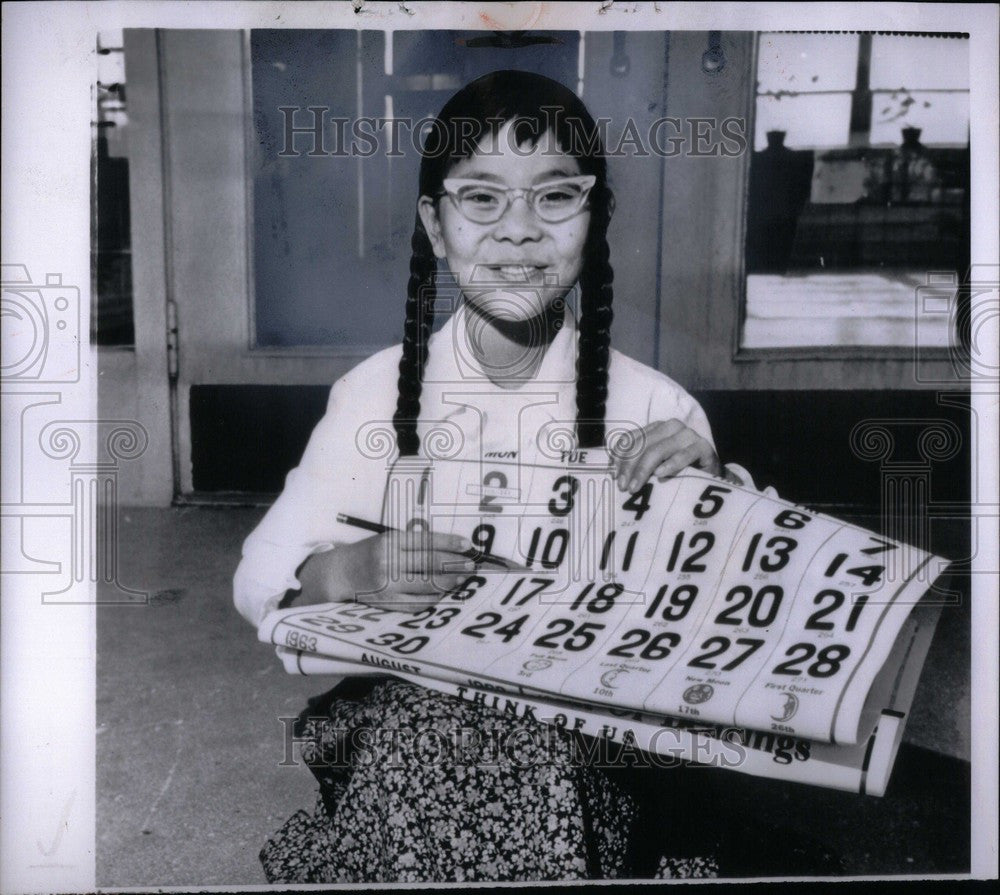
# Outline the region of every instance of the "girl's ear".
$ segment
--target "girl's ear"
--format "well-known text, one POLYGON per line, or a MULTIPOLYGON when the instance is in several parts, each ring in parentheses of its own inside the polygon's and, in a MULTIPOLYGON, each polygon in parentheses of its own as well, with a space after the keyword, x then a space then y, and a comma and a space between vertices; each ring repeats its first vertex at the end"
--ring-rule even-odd
POLYGON ((434 200, 427 196, 421 196, 418 202, 418 212, 431 244, 435 256, 440 259, 444 259, 446 255, 441 225, 434 200))

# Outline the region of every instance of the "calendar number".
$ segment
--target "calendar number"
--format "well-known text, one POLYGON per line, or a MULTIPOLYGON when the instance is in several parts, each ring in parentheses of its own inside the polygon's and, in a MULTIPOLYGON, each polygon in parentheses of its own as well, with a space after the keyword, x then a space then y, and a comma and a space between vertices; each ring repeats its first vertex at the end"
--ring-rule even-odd
POLYGON ((544 568, 557 568, 564 559, 569 541, 569 530, 564 528, 555 528, 550 531, 542 548, 540 558, 538 553, 542 532, 542 527, 536 527, 531 538, 526 559, 526 565, 531 567, 537 559, 544 568))
POLYGON ((639 521, 642 517, 650 508, 650 499, 653 486, 653 482, 648 482, 637 491, 629 496, 629 497, 622 505, 622 509, 630 511, 634 513, 634 521, 639 521))
POLYGON ((791 646, 785 653, 787 660, 776 666, 771 673, 775 674, 797 676, 804 674, 817 678, 825 678, 832 677, 840 671, 843 662, 850 654, 850 648, 844 645, 831 645, 817 651, 816 645, 808 643, 801 643, 791 646), (802 664, 815 657, 815 661, 804 670, 802 664))
POLYGON ((566 475, 557 478, 553 485, 553 490, 557 492, 556 497, 551 499, 548 504, 549 513, 556 516, 565 516, 570 514, 574 507, 575 497, 579 488, 579 480, 573 476, 566 475))
POLYGON ((389 614, 389 610, 383 610, 372 607, 362 603, 345 604, 338 608, 337 615, 358 619, 362 621, 379 621, 389 614))
POLYGON ((666 658, 681 641, 681 636, 673 632, 663 632, 654 636, 648 631, 641 629, 632 629, 624 634, 621 644, 607 652, 609 656, 632 658, 636 657, 634 650, 642 646, 637 658, 654 661, 666 658))
MULTIPOLYGON (((616 582, 611 582, 600 587, 586 605, 586 611, 597 614, 606 612, 613 608, 615 599, 624 591, 624 585, 616 582)), ((594 588, 594 583, 588 583, 570 606, 570 611, 577 610, 594 588)))
POLYGON ((724 671, 729 671, 738 667, 762 646, 765 641, 760 639, 746 638, 737 638, 734 642, 726 637, 719 636, 707 638, 699 648, 705 651, 688 662, 688 667, 708 669, 717 669, 717 663, 713 660, 727 653, 732 646, 743 647, 743 651, 720 668, 724 671))
POLYGON ((431 630, 443 627, 461 611, 456 607, 446 607, 442 608, 430 607, 419 612, 412 618, 399 623, 398 627, 416 630, 423 629, 431 630))
POLYGON ((551 632, 540 637, 533 644, 537 646, 552 649, 562 648, 568 651, 583 651, 593 644, 596 638, 596 632, 604 629, 605 625, 592 622, 577 623, 570 619, 557 619, 548 623, 546 629, 551 632), (571 635, 561 643, 557 639, 567 634, 571 635))
POLYGON ((473 546, 483 553, 492 553, 496 529, 492 524, 482 523, 475 528, 470 537, 473 546))
POLYGON ((762 587, 755 593, 750 586, 740 585, 731 589, 724 598, 726 602, 735 604, 717 615, 715 624, 741 626, 744 622, 740 611, 750 606, 746 618, 746 624, 755 627, 767 627, 773 623, 778 613, 783 597, 783 590, 780 586, 770 585, 762 587))
MULTIPOLYGON (((711 550, 716 540, 713 532, 699 531, 692 535, 686 547, 691 552, 683 561, 680 566, 680 571, 686 573, 701 572, 706 570, 706 564, 698 562, 711 550)), ((682 530, 675 536, 666 568, 667 573, 675 571, 682 552, 685 548, 685 534, 682 530)))
POLYGON ((397 632, 387 632, 373 638, 368 638, 365 642, 378 646, 385 646, 397 653, 407 655, 416 653, 429 643, 429 636, 421 635, 407 638, 405 634, 397 632))
POLYGON ((470 625, 460 630, 467 636, 483 639, 489 629, 493 629, 491 633, 498 635, 504 643, 508 643, 519 634, 524 624, 530 619, 530 615, 523 615, 497 628, 504 617, 498 613, 488 612, 477 615, 474 619, 475 624, 470 625))
MULTIPOLYGON (((506 489, 508 484, 506 474, 497 470, 493 470, 486 473, 483 479, 483 488, 495 488, 506 489)), ((503 511, 503 506, 495 504, 496 496, 491 494, 483 493, 479 505, 479 511, 483 513, 499 513, 503 511)))
MULTIPOLYGON (((879 565, 871 565, 846 569, 844 573, 860 578, 865 586, 872 586, 881 580, 886 567, 879 565)), ((839 553, 834 558, 824 573, 825 577, 834 577, 848 558, 848 553, 839 553)))
MULTIPOLYGON (((639 535, 639 530, 632 532, 629 537, 624 549, 624 554, 622 558, 621 571, 628 571, 630 567, 634 551, 635 545, 639 535)), ((613 546, 615 542, 617 534, 617 529, 610 531, 605 541, 600 562, 600 570, 603 571, 607 569, 613 546)))
POLYGON ((531 578, 531 586, 523 592, 519 594, 521 587, 525 582, 526 578, 519 578, 514 584, 509 591, 501 600, 501 605, 507 605, 517 598, 514 604, 519 607, 525 604, 543 591, 549 586, 554 583, 555 579, 547 578, 531 578))
MULTIPOLYGON (((835 629, 835 623, 827 620, 828 616, 833 615, 844 603, 846 599, 845 594, 841 591, 830 589, 825 589, 817 593, 813 600, 814 604, 821 607, 810 616, 805 625, 806 630, 817 630, 830 631, 835 629)), ((868 599, 868 595, 861 595, 855 601, 845 625, 845 631, 852 632, 855 628, 866 603, 868 599)))
POLYGON ((768 572, 779 571, 788 564, 791 552, 798 546, 798 542, 793 538, 781 536, 772 537, 765 543, 765 550, 774 551, 770 553, 764 552, 757 556, 758 547, 762 538, 762 534, 758 533, 751 538, 742 566, 742 571, 747 572, 753 570, 755 558, 761 571, 768 572))
POLYGON ((486 583, 486 578, 478 575, 473 575, 458 584, 451 590, 447 592, 446 597, 455 600, 464 602, 476 594, 480 587, 486 583))
POLYGON ((866 555, 875 555, 886 552, 892 551, 897 549, 898 545, 873 537, 869 537, 873 545, 860 551, 866 555))
POLYGON ((705 519, 710 518, 717 514, 724 504, 723 494, 732 494, 732 489, 713 484, 705 488, 693 510, 694 515, 698 518, 705 519))
POLYGON ((666 621, 681 621, 687 616, 698 594, 698 586, 690 584, 682 584, 670 591, 670 585, 666 584, 660 587, 650 605, 644 613, 645 618, 653 618, 662 605, 661 618, 666 621))
POLYGON ((301 618, 302 624, 310 624, 318 626, 331 633, 342 633, 340 634, 355 633, 364 630, 364 626, 358 624, 333 621, 320 617, 301 618))
POLYGON ((801 529, 812 520, 812 516, 800 511, 794 510, 784 510, 777 515, 774 519, 774 524, 783 528, 796 530, 801 529))

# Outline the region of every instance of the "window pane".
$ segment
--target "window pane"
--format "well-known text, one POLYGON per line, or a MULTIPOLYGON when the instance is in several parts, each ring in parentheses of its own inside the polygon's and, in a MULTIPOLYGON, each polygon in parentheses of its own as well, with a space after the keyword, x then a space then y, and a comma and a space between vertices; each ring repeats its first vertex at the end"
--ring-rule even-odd
POLYGON ((853 89, 855 80, 858 55, 858 34, 840 35, 764 33, 760 37, 758 54, 757 93, 833 91, 853 89))
POLYGON ((963 38, 873 35, 870 77, 870 85, 873 90, 889 88, 909 90, 934 89, 969 89, 969 69, 968 40, 963 38))
POLYGON ((747 308, 743 344, 747 348, 776 347, 871 346, 914 345, 917 338, 922 347, 948 347, 952 313, 919 314, 920 288, 927 288, 926 276, 906 274, 891 277, 870 273, 836 275, 811 274, 802 276, 757 275, 747 279, 747 308))
POLYGON ((903 142, 902 133, 903 128, 920 128, 920 142, 925 146, 941 146, 964 147, 969 140, 969 92, 943 92, 905 91, 901 92, 873 92, 870 137, 870 145, 899 145, 903 142))
POLYGON ((767 132, 772 131, 785 132, 784 145, 794 149, 832 148, 848 146, 851 104, 851 94, 844 93, 777 97, 764 96, 757 99, 754 147, 755 151, 763 150, 768 144, 767 132))

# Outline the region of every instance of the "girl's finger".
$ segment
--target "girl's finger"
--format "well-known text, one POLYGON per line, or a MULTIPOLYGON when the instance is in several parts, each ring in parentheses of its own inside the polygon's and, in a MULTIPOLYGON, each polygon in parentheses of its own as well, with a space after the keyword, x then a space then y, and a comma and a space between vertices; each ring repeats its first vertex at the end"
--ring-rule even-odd
POLYGON ((633 455, 623 459, 617 469, 616 479, 620 489, 634 491, 644 484, 655 467, 674 449, 676 444, 686 444, 690 439, 700 437, 676 418, 665 421, 657 421, 648 425, 642 430, 643 448, 633 455), (634 482, 634 487, 629 486, 634 482))
POLYGON ((436 551, 459 553, 473 548, 472 541, 462 535, 436 533, 431 531, 411 530, 404 532, 393 532, 387 533, 386 537, 395 537, 401 550, 409 552, 436 551))
POLYGON ((685 428, 680 431, 659 441, 648 449, 634 466, 626 484, 626 491, 635 492, 645 484, 655 469, 674 455, 683 450, 687 450, 692 445, 703 440, 692 430, 685 428))
POLYGON ((446 574, 453 574, 458 576, 465 575, 476 571, 477 565, 475 561, 471 559, 456 557, 456 554, 449 554, 440 555, 439 563, 434 567, 446 574))
POLYGON ((425 552, 411 551, 402 555, 401 567, 407 574, 426 576, 430 575, 439 576, 443 574, 455 575, 474 571, 476 567, 475 561, 454 553, 437 551, 425 552))
POLYGON ((675 475, 692 466, 701 466, 706 457, 702 445, 694 444, 680 450, 672 455, 659 466, 655 471, 658 478, 662 479, 675 475))
POLYGON ((656 450, 656 443, 648 443, 643 451, 636 456, 623 459, 617 470, 616 479, 619 489, 623 491, 630 490, 629 485, 633 480, 637 478, 639 467, 643 457, 656 450))
POLYGON ((437 592, 431 593, 395 592, 386 595, 385 599, 374 600, 370 598, 363 601, 369 605, 385 610, 415 613, 435 605, 440 601, 442 594, 437 592))
POLYGON ((634 468, 646 451, 659 440, 672 434, 682 425, 676 420, 653 422, 642 428, 638 428, 622 433, 617 439, 611 451, 612 461, 619 487, 623 490, 631 479, 634 468))

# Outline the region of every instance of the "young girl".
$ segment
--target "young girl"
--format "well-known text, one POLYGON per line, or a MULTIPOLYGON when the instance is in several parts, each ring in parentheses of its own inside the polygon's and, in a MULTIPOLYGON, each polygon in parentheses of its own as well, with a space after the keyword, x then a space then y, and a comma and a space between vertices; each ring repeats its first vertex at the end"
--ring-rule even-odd
MULTIPOLYGON (((285 490, 247 541, 235 581, 235 605, 254 624, 277 605, 359 599, 406 612, 435 601, 473 566, 461 554, 471 543, 458 536, 438 534, 415 538, 369 533, 336 521, 344 511, 373 521, 382 518, 387 464, 396 456, 434 457, 431 443, 446 431, 459 458, 477 461, 495 451, 527 463, 538 456, 539 431, 554 422, 567 421, 579 447, 606 447, 606 421, 634 431, 637 447, 616 464, 619 489, 634 492, 653 475, 662 479, 692 465, 722 476, 705 416, 696 402, 669 378, 609 348, 613 277, 606 235, 614 204, 597 127, 581 101, 565 87, 539 75, 502 70, 473 81, 447 103, 425 139, 402 344, 367 359, 333 386, 328 406, 285 490), (461 301, 443 327, 431 336, 433 312, 449 297, 436 288, 438 260, 445 261, 461 301)), ((398 681, 352 678, 310 704, 296 728, 321 787, 315 813, 298 812, 267 844, 260 855, 270 881, 321 882, 569 879, 629 876, 629 844, 636 813, 635 802, 606 773, 581 761, 573 736, 398 681), (430 731, 464 746, 456 755, 422 754, 418 733, 430 731), (490 746, 516 741, 516 756, 490 746)))

